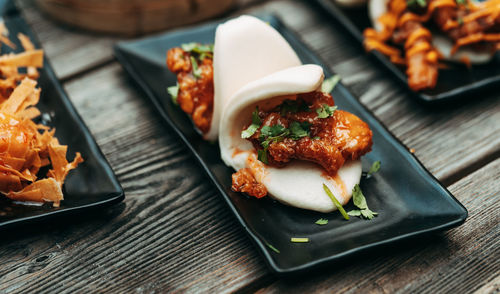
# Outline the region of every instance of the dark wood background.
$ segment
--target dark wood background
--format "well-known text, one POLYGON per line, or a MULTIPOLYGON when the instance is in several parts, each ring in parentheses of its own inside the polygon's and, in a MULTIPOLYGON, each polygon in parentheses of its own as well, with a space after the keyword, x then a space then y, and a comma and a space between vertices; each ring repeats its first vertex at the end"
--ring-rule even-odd
POLYGON ((56 220, 39 226, 0 233, 0 293, 36 293, 111 292, 126 293, 205 292, 263 292, 306 293, 325 292, 368 293, 498 293, 500 289, 500 158, 500 90, 496 89, 471 96, 458 104, 435 108, 424 107, 411 99, 408 92, 374 61, 367 57, 359 44, 317 7, 306 1, 279 0, 273 1, 242 1, 232 13, 274 12, 340 76, 344 84, 392 131, 455 196, 469 210, 469 217, 462 226, 442 233, 404 243, 375 254, 369 254, 292 279, 279 278, 271 273, 243 230, 187 149, 161 120, 112 56, 112 46, 119 38, 92 34, 65 27, 53 22, 39 12, 31 0, 17 3, 40 40, 61 82, 116 173, 126 193, 125 202, 94 214, 76 216, 72 222, 60 223, 56 220))

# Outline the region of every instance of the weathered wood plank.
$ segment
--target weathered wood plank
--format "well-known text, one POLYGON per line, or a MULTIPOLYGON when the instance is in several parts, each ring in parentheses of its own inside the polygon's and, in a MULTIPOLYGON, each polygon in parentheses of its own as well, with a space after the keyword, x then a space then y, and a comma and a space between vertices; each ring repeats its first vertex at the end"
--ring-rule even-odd
POLYGON ((33 0, 17 0, 16 3, 21 9, 23 14, 33 30, 37 35, 43 47, 53 66, 57 76, 61 79, 67 78, 81 71, 89 70, 95 66, 113 59, 112 52, 112 45, 119 38, 105 35, 97 35, 64 26, 49 20, 48 17, 40 13, 33 0))
POLYGON ((408 245, 389 249, 377 256, 368 255, 340 265, 303 277, 296 277, 292 280, 280 280, 259 292, 262 293, 370 293, 471 293, 476 290, 498 288, 498 277, 500 273, 500 202, 498 201, 500 186, 498 179, 500 167, 500 158, 449 187, 450 191, 466 206, 469 212, 469 216, 464 225, 449 231, 442 236, 438 235, 422 240, 417 240, 408 245))
POLYGON ((138 98, 139 94, 128 85, 129 82, 118 63, 100 70, 94 74, 67 84, 66 89, 118 176, 126 192, 125 206, 112 208, 102 216, 97 215, 69 225, 53 224, 46 228, 29 233, 14 233, 0 240, 0 257, 2 264, 0 271, 0 292, 72 293, 76 290, 87 292, 103 291, 126 292, 136 291, 141 292, 185 290, 196 291, 232 291, 265 274, 267 270, 243 230, 236 222, 230 211, 184 147, 172 132, 162 124, 147 102, 138 98))

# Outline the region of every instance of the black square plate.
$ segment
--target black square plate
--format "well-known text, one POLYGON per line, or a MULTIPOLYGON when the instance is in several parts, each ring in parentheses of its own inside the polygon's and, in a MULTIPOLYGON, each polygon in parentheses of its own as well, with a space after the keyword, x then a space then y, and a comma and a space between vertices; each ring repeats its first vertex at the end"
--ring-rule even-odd
MULTIPOLYGON (((78 168, 70 172, 63 187, 64 199, 58 209, 46 204, 40 207, 17 204, 0 195, 0 229, 14 225, 38 221, 53 216, 66 215, 92 208, 100 207, 121 201, 124 197, 124 193, 111 168, 82 120, 59 83, 46 57, 44 63, 44 68, 40 70, 40 77, 38 81, 38 87, 42 88, 40 101, 37 107, 46 115, 51 116, 48 125, 57 129, 55 135, 62 144, 68 145, 68 156, 72 158, 75 152, 80 152, 85 160, 78 168)), ((20 31, 31 38, 36 47, 40 49, 40 44, 36 39, 26 22, 20 17, 9 17, 4 21, 12 40, 18 48, 15 52, 23 49, 16 37, 20 31)), ((1 54, 13 51, 4 45, 1 54)))
MULTIPOLYGON (((467 215, 466 209, 422 167, 412 154, 379 123, 346 89, 341 83, 337 85, 332 93, 338 107, 354 113, 370 124, 373 131, 374 143, 373 151, 363 158, 365 171, 374 160, 382 160, 382 170, 369 179, 363 179, 361 185, 371 209, 380 213, 378 217, 371 221, 353 218, 349 221, 344 221, 339 213, 323 214, 285 206, 268 198, 256 199, 231 191, 231 175, 234 171, 222 162, 217 144, 208 143, 195 131, 190 120, 177 106, 173 105, 166 91, 166 87, 175 84, 177 78, 165 67, 166 49, 188 42, 213 43, 217 22, 140 40, 120 43, 115 47, 115 54, 126 70, 145 92, 147 97, 162 117, 188 146, 218 189, 237 218, 261 251, 273 271, 280 273, 288 273, 306 269, 370 248, 412 236, 461 225, 467 215), (290 237, 308 237, 311 242, 299 244, 290 242, 290 237), (314 224, 320 217, 331 220, 327 225, 321 226, 314 224), (278 249, 280 253, 273 252, 269 244, 278 249)), ((326 66, 287 29, 274 17, 269 15, 260 17, 277 29, 289 42, 303 62, 322 65, 327 76, 331 75, 326 66)))
MULTIPOLYGON (((433 89, 417 92, 410 89, 413 95, 423 102, 428 103, 438 103, 454 101, 463 98, 467 98, 470 93, 500 85, 500 54, 497 53, 489 63, 481 65, 474 65, 469 69, 464 65, 450 65, 450 69, 440 69, 436 87, 433 89)), ((362 44, 364 39, 362 32, 368 27, 372 26, 366 6, 358 8, 341 8, 335 5, 333 0, 315 0, 325 12, 332 16, 332 18, 340 23, 356 39, 362 44)), ((404 68, 396 66, 385 56, 377 51, 368 53, 373 56, 391 72, 394 74, 395 78, 404 84, 408 87, 407 78, 404 68)))

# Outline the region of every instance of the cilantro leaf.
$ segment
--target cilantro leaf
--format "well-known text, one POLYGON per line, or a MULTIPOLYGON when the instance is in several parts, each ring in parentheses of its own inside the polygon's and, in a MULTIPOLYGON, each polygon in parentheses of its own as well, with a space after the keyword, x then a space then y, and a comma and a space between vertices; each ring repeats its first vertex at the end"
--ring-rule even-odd
POLYGON ((426 0, 416 0, 417 3, 420 7, 425 8, 427 5, 426 0))
POLYGON ((346 213, 349 215, 352 216, 359 216, 361 215, 361 211, 359 210, 352 210, 346 213))
POLYGON ((324 225, 328 224, 328 219, 321 218, 319 219, 315 222, 315 224, 320 225, 324 225))
POLYGON ((205 45, 195 42, 189 42, 191 43, 187 43, 181 44, 181 48, 185 51, 190 52, 194 52, 199 54, 206 53, 213 53, 213 44, 209 44, 205 45))
POLYGON ((192 72, 194 77, 198 79, 199 78, 201 78, 201 74, 202 72, 200 68, 199 69, 198 64, 196 60, 192 55, 190 58, 192 66, 192 72))
POLYGON ((334 196, 330 189, 323 183, 323 188, 326 193, 329 197, 340 212, 344 218, 344 219, 349 220, 349 216, 348 215, 341 204, 340 203, 334 196))
POLYGON ((326 104, 323 104, 322 107, 316 109, 316 113, 318 114, 318 118, 327 118, 333 115, 333 114, 337 108, 337 106, 330 106, 326 104))
POLYGON ((369 209, 364 209, 362 210, 361 211, 361 215, 365 218, 369 220, 373 219, 377 214, 378 216, 378 213, 374 212, 369 209))
POLYGON ((280 111, 281 116, 284 116, 288 113, 292 113, 303 112, 309 111, 309 106, 305 103, 294 100, 289 100, 288 98, 287 100, 283 101, 283 103, 276 108, 280 111))
POLYGON ((175 86, 171 86, 167 88, 167 91, 170 96, 171 96, 172 102, 176 105, 178 105, 178 101, 177 100, 179 90, 179 86, 177 83, 175 86))
POLYGON ((292 139, 298 139, 304 137, 309 136, 309 129, 310 125, 308 122, 302 123, 300 123, 295 121, 291 123, 289 127, 291 134, 292 139))
POLYGON ((311 139, 313 140, 317 140, 322 139, 318 136, 316 136, 311 139))
POLYGON ((360 209, 358 215, 358 212, 353 210, 349 212, 357 215, 354 216, 360 216, 360 215, 366 219, 372 220, 374 216, 378 215, 378 213, 371 211, 368 207, 365 196, 363 194, 360 187, 359 188, 359 184, 356 184, 353 189, 353 201, 354 205, 360 209))
POLYGON ((379 170, 381 166, 381 162, 379 161, 374 161, 372 165, 367 174, 369 176, 370 176, 375 173, 379 170))
POLYGON ((252 124, 249 127, 241 132, 241 138, 245 139, 249 138, 258 130, 259 126, 260 125, 252 124))
POLYGON ((259 160, 264 163, 267 164, 268 164, 267 153, 267 148, 263 148, 265 149, 259 149, 258 152, 258 160, 259 160))
POLYGON ((340 76, 338 75, 334 75, 324 80, 321 89, 321 91, 325 93, 328 93, 332 92, 335 87, 340 80, 340 76))
POLYGON ((258 114, 258 107, 256 107, 255 111, 252 112, 252 123, 247 129, 243 130, 241 134, 241 138, 245 139, 249 138, 254 135, 256 131, 257 131, 261 124, 261 120, 258 114))

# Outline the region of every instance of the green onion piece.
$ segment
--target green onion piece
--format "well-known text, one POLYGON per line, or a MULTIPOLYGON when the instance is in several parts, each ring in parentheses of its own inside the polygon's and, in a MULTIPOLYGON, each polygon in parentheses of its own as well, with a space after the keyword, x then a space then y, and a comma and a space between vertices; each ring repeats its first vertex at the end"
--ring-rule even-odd
POLYGON ((340 80, 341 79, 339 75, 334 75, 324 80, 321 89, 321 91, 325 93, 331 93, 337 84, 340 80))
POLYGON ((299 237, 292 237, 291 240, 291 242, 296 243, 307 243, 309 242, 309 238, 299 237))
POLYGON ((337 199, 336 199, 331 191, 326 184, 323 184, 323 188, 326 193, 330 198, 334 204, 340 212, 344 218, 344 219, 349 220, 349 216, 346 212, 343 207, 337 199))
POLYGON ((264 163, 267 164, 268 164, 267 152, 267 148, 263 148, 265 149, 259 149, 258 152, 258 160, 259 160, 264 163))
POLYGON ((190 58, 192 66, 192 72, 194 77, 198 79, 199 78, 201 78, 201 70, 198 66, 198 64, 193 56, 190 57, 190 58))
POLYGON ((171 96, 172 102, 176 105, 178 105, 178 101, 177 100, 179 89, 179 85, 177 84, 174 86, 168 87, 167 90, 168 94, 171 96))
POLYGON ((267 242, 265 242, 266 246, 268 247, 273 251, 279 254, 280 252, 277 248, 267 242))
POLYGON ((367 174, 368 175, 370 176, 375 173, 379 170, 381 166, 381 162, 379 161, 374 161, 370 169, 367 174))

